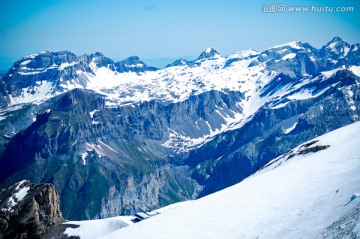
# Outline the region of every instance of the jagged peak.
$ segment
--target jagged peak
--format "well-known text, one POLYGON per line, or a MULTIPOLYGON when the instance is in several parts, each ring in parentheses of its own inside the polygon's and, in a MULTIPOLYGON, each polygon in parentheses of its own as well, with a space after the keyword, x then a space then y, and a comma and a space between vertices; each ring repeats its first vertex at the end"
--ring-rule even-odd
POLYGON ((323 46, 323 50, 332 52, 333 53, 338 54, 342 56, 346 56, 350 50, 351 46, 350 44, 345 41, 341 38, 337 36, 335 36, 332 40, 325 45, 323 46))
POLYGON ((343 42, 343 39, 341 37, 337 36, 335 36, 328 44, 335 42, 343 42))
POLYGON ((212 58, 216 58, 220 57, 220 55, 214 48, 208 47, 210 48, 206 48, 200 55, 197 60, 207 59, 212 58))
POLYGON ((348 43, 341 38, 337 36, 335 36, 332 40, 325 45, 326 48, 334 49, 336 46, 343 45, 349 45, 348 43))
POLYGON ((99 52, 96 52, 90 55, 91 58, 98 57, 104 57, 103 53, 99 52))

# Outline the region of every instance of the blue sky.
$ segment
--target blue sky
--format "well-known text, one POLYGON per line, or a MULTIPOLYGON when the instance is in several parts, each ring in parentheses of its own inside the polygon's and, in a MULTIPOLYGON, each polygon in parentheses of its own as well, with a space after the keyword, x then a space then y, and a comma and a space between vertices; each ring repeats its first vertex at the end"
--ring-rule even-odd
POLYGON ((310 43, 316 47, 320 47, 335 36, 339 36, 350 43, 360 43, 360 0, 299 1, 295 0, 282 1, 278 0, 221 0, 217 1, 189 0, 111 0, 107 1, 73 0, 0 0, 0 69, 8 69, 12 63, 26 55, 44 50, 56 51, 69 50, 79 55, 99 51, 116 61, 124 59, 129 56, 137 55, 147 63, 159 66, 181 57, 192 59, 198 56, 202 50, 208 47, 213 47, 218 50, 220 54, 227 55, 237 51, 252 48, 260 51, 275 45, 297 40, 310 43), (260 10, 264 4, 281 4, 286 2, 286 6, 354 6, 354 13, 331 13, 327 12, 317 13, 264 13, 260 10))

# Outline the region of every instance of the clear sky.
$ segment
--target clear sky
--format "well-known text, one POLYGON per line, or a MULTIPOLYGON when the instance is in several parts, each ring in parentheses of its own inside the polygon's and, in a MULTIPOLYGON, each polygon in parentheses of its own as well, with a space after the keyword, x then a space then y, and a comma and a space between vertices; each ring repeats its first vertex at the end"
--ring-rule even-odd
POLYGON ((69 50, 79 55, 99 51, 116 61, 124 59, 129 56, 137 55, 147 63, 159 66, 181 57, 192 59, 198 56, 206 47, 214 47, 221 55, 227 55, 237 51, 252 48, 260 51, 272 46, 292 41, 308 42, 316 47, 320 47, 335 36, 340 36, 351 44, 360 42, 360 0, 354 0, 301 1, 295 0, 251 0, 247 1, 237 0, 181 0, 38 0, 0 0, 0 69, 8 69, 12 63, 26 55, 44 50, 54 51, 69 50), (319 12, 304 13, 286 11, 282 13, 265 13, 261 11, 264 4, 285 4, 287 9, 290 6, 353 6, 355 11, 351 13, 319 12))

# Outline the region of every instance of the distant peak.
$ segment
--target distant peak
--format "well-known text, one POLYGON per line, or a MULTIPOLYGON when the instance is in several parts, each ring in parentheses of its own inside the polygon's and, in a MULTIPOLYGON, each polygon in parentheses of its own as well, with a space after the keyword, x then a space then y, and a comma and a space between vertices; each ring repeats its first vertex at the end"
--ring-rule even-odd
POLYGON ((140 58, 137 56, 133 56, 129 57, 126 59, 127 61, 136 62, 140 61, 140 58))
POLYGON ((200 55, 198 58, 198 60, 211 58, 215 58, 220 56, 220 54, 213 48, 206 48, 200 55))
POLYGON ((343 40, 343 39, 337 36, 335 36, 331 41, 324 46, 324 48, 328 51, 344 56, 346 56, 348 53, 350 49, 350 44, 344 41, 343 40))
POLYGON ((270 49, 274 49, 288 47, 296 49, 299 49, 303 47, 301 42, 297 41, 293 41, 295 42, 289 42, 284 44, 271 47, 270 49))
POLYGON ((101 52, 97 52, 93 54, 91 54, 91 57, 103 57, 104 56, 101 52))
POLYGON ((344 40, 338 36, 335 36, 330 42, 330 43, 335 42, 341 42, 344 40))
POLYGON ((325 45, 327 48, 331 48, 332 49, 339 45, 346 43, 347 42, 343 41, 343 39, 337 36, 335 36, 332 40, 325 45))
POLYGON ((137 64, 144 64, 141 60, 140 62, 140 58, 137 56, 133 56, 126 58, 123 62, 123 63, 128 65, 137 64))
POLYGON ((167 65, 166 67, 179 66, 184 66, 188 64, 188 62, 184 59, 180 59, 176 60, 172 63, 167 65))
POLYGON ((217 51, 215 49, 211 48, 206 48, 204 52, 209 53, 213 52, 211 51, 217 51))

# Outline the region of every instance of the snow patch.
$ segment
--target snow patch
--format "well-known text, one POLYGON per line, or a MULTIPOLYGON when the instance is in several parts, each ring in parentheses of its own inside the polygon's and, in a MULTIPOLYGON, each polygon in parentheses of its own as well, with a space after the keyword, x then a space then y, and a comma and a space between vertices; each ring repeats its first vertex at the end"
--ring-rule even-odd
POLYGON ((352 66, 348 69, 351 71, 357 76, 360 77, 360 66, 352 66))
POLYGON ((31 187, 27 186, 22 188, 20 188, 23 183, 27 182, 27 180, 23 180, 19 182, 18 182, 16 187, 15 190, 16 191, 17 191, 13 196, 9 198, 7 205, 8 205, 8 209, 3 209, 1 210, 9 211, 11 212, 19 202, 21 202, 23 199, 27 194, 30 188, 31 187))
POLYGON ((133 224, 131 221, 134 217, 128 216, 120 216, 104 219, 95 220, 77 221, 68 221, 63 224, 74 224, 80 226, 77 228, 67 228, 64 233, 69 236, 78 236, 81 238, 92 239, 96 239, 100 237, 127 226, 133 224))
POLYGON ((87 158, 88 154, 89 153, 85 152, 81 155, 83 165, 86 165, 87 161, 86 160, 86 156, 87 158))
POLYGON ((34 87, 31 87, 23 88, 19 96, 9 95, 10 101, 12 105, 32 102, 36 104, 39 104, 43 102, 47 99, 52 97, 58 94, 60 94, 60 91, 55 94, 50 93, 53 91, 53 87, 51 82, 43 81, 41 84, 34 87))
POLYGON ((33 60, 26 60, 22 62, 21 61, 21 66, 27 65, 27 64, 31 62, 33 60))
POLYGON ((64 70, 65 68, 73 66, 77 64, 77 62, 73 62, 71 63, 65 62, 67 63, 62 63, 59 67, 58 69, 60 70, 64 70))
POLYGON ((206 48, 205 51, 206 53, 210 53, 212 49, 213 48, 206 48))
POLYGON ((329 78, 335 74, 340 70, 343 68, 340 67, 329 71, 327 71, 321 72, 321 73, 325 78, 325 79, 329 78))
POLYGON ((292 59, 292 58, 296 57, 296 53, 290 53, 282 57, 282 60, 292 59))
POLYGON ((298 123, 299 122, 295 122, 292 126, 284 131, 284 134, 288 134, 295 129, 298 123))
POLYGON ((100 140, 98 140, 101 146, 101 148, 106 149, 108 149, 115 153, 117 153, 114 149, 100 140))
POLYGON ((97 112, 99 112, 99 110, 94 110, 90 112, 89 111, 90 118, 93 119, 94 114, 97 112))

